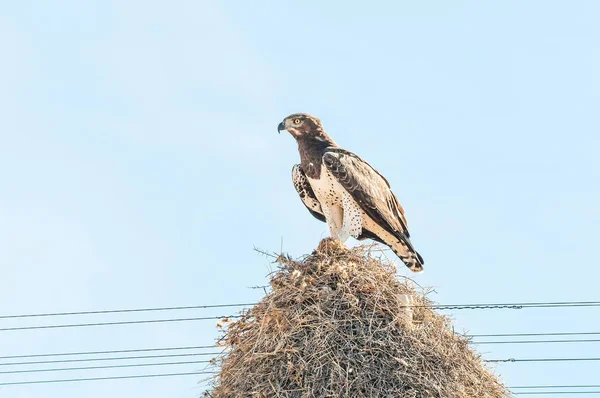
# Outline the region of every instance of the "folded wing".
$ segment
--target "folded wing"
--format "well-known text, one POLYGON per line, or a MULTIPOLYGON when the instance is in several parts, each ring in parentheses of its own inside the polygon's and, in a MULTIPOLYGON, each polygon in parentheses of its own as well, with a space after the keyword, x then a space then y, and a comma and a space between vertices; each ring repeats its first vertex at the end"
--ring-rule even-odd
MULTIPOLYGON (((293 184, 303 203, 311 214, 320 221, 327 222, 322 209, 321 205, 314 192, 304 172, 299 164, 293 166, 292 173, 293 184)), ((361 235, 357 238, 358 240, 371 239, 383 243, 375 234, 368 230, 363 229, 361 235)))
POLYGON ((323 157, 323 163, 334 177, 347 191, 370 218, 383 229, 401 241, 422 260, 412 245, 404 212, 397 199, 391 190, 388 181, 368 163, 353 153, 340 148, 329 148, 323 157))
POLYGON ((303 203, 312 215, 319 220, 323 222, 327 222, 323 213, 320 202, 318 200, 304 172, 299 164, 293 165, 292 174, 293 184, 303 203))

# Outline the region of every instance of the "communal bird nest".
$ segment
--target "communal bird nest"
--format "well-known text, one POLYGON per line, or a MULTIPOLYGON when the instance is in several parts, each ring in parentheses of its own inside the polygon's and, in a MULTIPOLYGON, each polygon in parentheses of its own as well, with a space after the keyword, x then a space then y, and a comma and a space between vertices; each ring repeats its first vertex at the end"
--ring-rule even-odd
POLYGON ((271 278, 272 291, 238 320, 228 324, 220 343, 229 348, 216 361, 220 368, 211 391, 206 396, 217 398, 265 398, 270 397, 303 398, 322 397, 451 398, 456 397, 483 398, 510 397, 509 392, 485 366, 479 355, 470 348, 467 337, 454 333, 449 318, 435 312, 424 293, 416 290, 410 280, 398 280, 394 265, 372 257, 369 247, 363 246, 349 250, 337 241, 325 239, 313 253, 299 262, 279 256, 279 269, 271 278))

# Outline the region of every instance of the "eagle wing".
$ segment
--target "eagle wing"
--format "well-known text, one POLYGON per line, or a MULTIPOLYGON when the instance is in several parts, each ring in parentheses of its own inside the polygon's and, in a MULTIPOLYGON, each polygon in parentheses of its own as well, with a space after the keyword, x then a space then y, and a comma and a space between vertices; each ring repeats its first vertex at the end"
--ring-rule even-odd
POLYGON ((292 178, 294 186, 300 197, 303 203, 312 215, 319 220, 326 223, 326 219, 322 210, 321 205, 316 196, 304 172, 299 164, 293 165, 292 174, 292 178))
POLYGON ((396 197, 391 190, 388 181, 376 170, 372 166, 355 154, 344 149, 330 147, 323 156, 323 163, 332 175, 353 198, 367 215, 382 228, 406 244, 410 249, 414 250, 410 240, 410 234, 404 212, 396 197))
MULTIPOLYGON (((300 197, 303 203, 312 215, 319 220, 323 222, 327 222, 321 207, 321 205, 314 192, 300 164, 293 165, 292 174, 292 178, 294 186, 300 197)), ((371 239, 383 243, 383 241, 370 231, 363 228, 361 235, 357 237, 358 240, 371 239)))

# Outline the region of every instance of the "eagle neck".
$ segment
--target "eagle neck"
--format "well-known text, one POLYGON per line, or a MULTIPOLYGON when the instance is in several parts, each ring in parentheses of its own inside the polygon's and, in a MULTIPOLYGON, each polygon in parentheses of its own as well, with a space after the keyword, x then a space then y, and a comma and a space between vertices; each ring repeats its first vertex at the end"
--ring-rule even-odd
POLYGON ((319 179, 321 175, 322 158, 328 148, 337 146, 334 141, 323 132, 321 134, 313 136, 303 137, 298 140, 298 146, 302 168, 307 176, 312 179, 319 179))

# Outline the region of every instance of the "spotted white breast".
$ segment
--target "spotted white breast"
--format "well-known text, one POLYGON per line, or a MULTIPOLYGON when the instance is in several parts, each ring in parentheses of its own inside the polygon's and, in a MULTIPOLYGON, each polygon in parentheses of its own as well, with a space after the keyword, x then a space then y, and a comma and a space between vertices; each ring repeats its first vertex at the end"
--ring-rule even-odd
POLYGON ((351 236, 355 238, 361 235, 363 224, 363 212, 355 201, 350 195, 332 175, 327 168, 323 165, 319 179, 307 178, 316 196, 319 201, 330 230, 331 236, 342 241, 346 241, 351 236))

